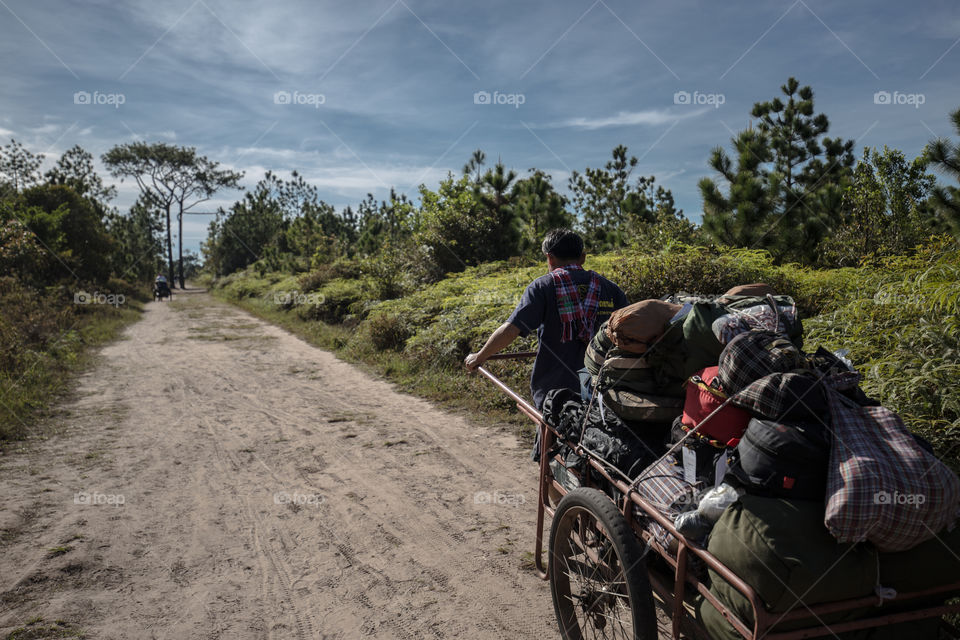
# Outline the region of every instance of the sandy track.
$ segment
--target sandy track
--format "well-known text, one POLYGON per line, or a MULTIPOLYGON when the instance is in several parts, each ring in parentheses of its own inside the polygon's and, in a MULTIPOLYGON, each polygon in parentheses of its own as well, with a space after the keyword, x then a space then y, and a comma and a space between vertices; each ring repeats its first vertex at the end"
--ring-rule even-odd
POLYGON ((82 378, 76 398, 63 406, 55 436, 1 457, 0 634, 38 617, 74 624, 92 638, 512 638, 557 637, 549 591, 523 563, 534 533, 535 469, 514 440, 403 394, 281 330, 195 291, 171 303, 150 304, 142 320, 128 329, 123 339, 104 349, 98 366, 82 378), (482 504, 487 495, 500 496, 501 504, 482 504))

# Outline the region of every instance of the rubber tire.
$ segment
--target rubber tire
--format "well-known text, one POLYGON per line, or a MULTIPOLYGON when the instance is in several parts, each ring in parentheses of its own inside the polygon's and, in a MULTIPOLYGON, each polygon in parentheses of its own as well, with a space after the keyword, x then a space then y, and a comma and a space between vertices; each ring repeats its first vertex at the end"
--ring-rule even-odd
POLYGON ((632 613, 633 637, 637 640, 658 640, 657 616, 645 560, 636 536, 617 507, 607 495, 597 489, 581 487, 570 492, 560 501, 552 522, 549 542, 550 558, 550 583, 555 613, 563 640, 583 640, 584 636, 569 598, 564 599, 561 594, 570 593, 569 576, 559 570, 561 564, 559 531, 570 526, 567 522, 586 510, 602 526, 624 571, 628 599, 632 613))

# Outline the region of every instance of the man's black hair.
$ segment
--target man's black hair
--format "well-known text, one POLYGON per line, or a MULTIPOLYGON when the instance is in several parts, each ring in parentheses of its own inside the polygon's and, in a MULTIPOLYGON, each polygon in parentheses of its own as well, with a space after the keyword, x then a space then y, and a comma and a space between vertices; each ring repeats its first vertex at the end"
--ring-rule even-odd
POLYGON ((550 254, 561 260, 574 260, 580 257, 584 252, 584 243, 582 238, 577 233, 570 229, 566 228, 559 228, 551 230, 547 233, 542 245, 542 251, 545 255, 550 254))

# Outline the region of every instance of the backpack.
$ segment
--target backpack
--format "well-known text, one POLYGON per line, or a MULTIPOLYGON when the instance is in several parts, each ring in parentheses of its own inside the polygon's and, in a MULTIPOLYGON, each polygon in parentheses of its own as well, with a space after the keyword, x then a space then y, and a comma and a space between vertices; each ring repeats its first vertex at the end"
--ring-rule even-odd
POLYGON ((629 422, 668 424, 672 422, 674 418, 682 413, 683 403, 683 398, 636 393, 625 389, 612 388, 604 391, 602 396, 606 405, 622 419, 629 422))
POLYGON ((717 364, 720 355, 724 347, 713 334, 712 326, 714 321, 730 312, 724 305, 714 301, 701 301, 693 303, 683 319, 681 328, 685 346, 684 371, 685 379, 700 369, 717 364))
POLYGON ((542 410, 543 420, 558 432, 561 438, 566 436, 575 429, 579 431, 580 425, 578 411, 582 408, 579 393, 566 388, 556 388, 548 392, 543 403, 542 410))
POLYGON ((584 359, 585 367, 591 375, 592 386, 604 389, 614 387, 627 389, 640 393, 662 393, 666 391, 665 395, 676 395, 677 381, 667 379, 658 372, 643 355, 627 352, 615 346, 607 331, 608 324, 604 322, 587 347, 584 359))
POLYGON ((681 307, 670 302, 656 299, 647 299, 630 305, 613 312, 608 321, 609 336, 616 346, 626 351, 639 354, 645 353, 653 342, 662 335, 672 319, 681 307))
POLYGON ((706 417, 711 417, 697 432, 701 437, 716 441, 721 447, 741 437, 751 417, 745 411, 734 406, 732 402, 715 414, 710 415, 727 400, 728 396, 723 390, 717 377, 718 366, 703 368, 686 382, 686 394, 683 406, 682 424, 692 428, 697 427, 706 417))
POLYGON ((753 382, 732 397, 731 403, 756 417, 769 420, 792 423, 829 421, 829 410, 826 397, 827 388, 823 380, 824 375, 807 369, 784 373, 778 372, 772 373, 753 382))
POLYGON ((810 424, 787 424, 753 418, 749 423, 737 447, 738 459, 730 468, 727 478, 734 477, 733 484, 738 484, 750 493, 768 497, 778 497, 794 499, 823 500, 826 493, 831 440, 827 429, 824 425, 810 424))
POLYGON ((756 330, 738 335, 727 344, 720 355, 718 375, 723 388, 730 395, 736 394, 754 382, 772 373, 793 371, 804 367, 805 361, 800 349, 783 334, 762 330, 756 330))
POLYGON ((573 453, 570 445, 579 442, 629 477, 633 477, 656 458, 653 449, 607 406, 602 412, 595 400, 586 416, 586 421, 584 425, 584 416, 587 406, 577 400, 568 400, 563 403, 562 413, 557 422, 566 426, 563 432, 565 441, 560 445, 559 450, 568 469, 580 468, 581 473, 586 471, 585 460, 573 453), (583 438, 579 438, 583 428, 583 438))

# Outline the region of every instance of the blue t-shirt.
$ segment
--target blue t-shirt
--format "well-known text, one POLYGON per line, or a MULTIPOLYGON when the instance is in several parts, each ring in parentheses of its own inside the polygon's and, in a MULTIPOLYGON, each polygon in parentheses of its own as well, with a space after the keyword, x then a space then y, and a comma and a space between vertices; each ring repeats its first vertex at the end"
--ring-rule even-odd
MULTIPOLYGON (((531 390, 535 406, 540 409, 548 391, 555 388, 568 388, 576 391, 580 389, 580 382, 576 372, 584 366, 586 343, 577 338, 564 343, 560 342, 561 326, 553 277, 549 273, 538 278, 528 285, 518 305, 507 321, 520 329, 520 335, 525 337, 536 330, 539 344, 531 378, 531 390)), ((600 275, 600 291, 598 312, 594 325, 595 332, 612 312, 627 305, 626 294, 616 285, 600 275)), ((592 272, 571 268, 567 272, 578 287, 581 301, 586 297, 592 272)))

